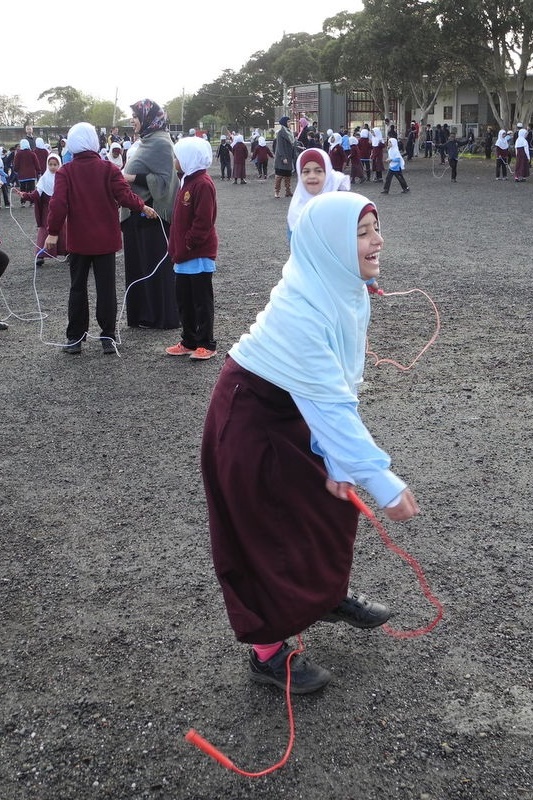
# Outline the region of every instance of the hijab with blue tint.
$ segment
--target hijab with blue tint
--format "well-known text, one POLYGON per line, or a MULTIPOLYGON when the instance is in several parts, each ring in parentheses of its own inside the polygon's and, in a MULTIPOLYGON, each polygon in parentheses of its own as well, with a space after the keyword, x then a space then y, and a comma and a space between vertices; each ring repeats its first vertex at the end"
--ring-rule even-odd
POLYGON ((83 152, 92 151, 98 154, 100 147, 99 138, 94 126, 85 122, 81 122, 74 125, 68 132, 66 145, 69 151, 74 155, 83 152))
POLYGON ((197 137, 186 137, 179 140, 174 146, 174 153, 179 162, 181 170, 183 174, 182 185, 185 178, 201 170, 207 170, 211 164, 213 159, 212 147, 208 141, 197 137))
POLYGON ((294 395, 311 400, 327 402, 354 402, 357 398, 357 385, 362 381, 370 307, 367 287, 360 273, 357 249, 357 227, 362 212, 373 211, 377 215, 374 205, 362 195, 345 192, 331 192, 316 197, 308 202, 295 226, 291 241, 291 254, 283 269, 281 280, 272 291, 269 302, 250 329, 230 351, 230 355, 241 366, 294 395))

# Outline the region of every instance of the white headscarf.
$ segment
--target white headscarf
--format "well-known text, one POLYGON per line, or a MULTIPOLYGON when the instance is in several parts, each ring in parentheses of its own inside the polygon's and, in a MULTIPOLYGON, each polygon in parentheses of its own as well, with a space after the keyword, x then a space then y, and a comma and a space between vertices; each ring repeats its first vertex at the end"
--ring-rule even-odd
POLYGON ((258 145, 262 147, 266 146, 266 141, 265 137, 261 136, 259 136, 257 141, 258 145))
POLYGON ((368 138, 370 137, 370 133, 368 129, 364 128, 360 130, 360 138, 368 138))
POLYGON ((357 385, 362 379, 365 358, 366 332, 370 314, 370 305, 367 287, 360 273, 357 248, 357 225, 365 207, 375 208, 371 202, 360 194, 348 192, 328 192, 312 199, 305 207, 294 229, 291 241, 291 254, 283 269, 282 278, 271 293, 269 302, 250 329, 230 351, 230 355, 242 366, 296 396, 321 402, 340 403, 357 401, 357 385))
POLYGON ((508 149, 508 141, 506 137, 506 133, 505 129, 500 129, 498 135, 496 142, 496 147, 502 149, 508 149))
POLYGON ((40 196, 43 193, 49 196, 53 195, 55 183, 55 173, 52 173, 49 169, 49 161, 53 159, 58 162, 59 167, 61 167, 61 159, 57 153, 50 153, 47 158, 46 164, 47 168, 44 174, 39 179, 36 186, 40 196))
POLYGON ((338 133, 334 133, 329 137, 329 141, 331 148, 332 148, 342 143, 342 136, 338 133))
POLYGON ((301 180, 302 164, 302 159, 305 158, 306 164, 309 159, 310 154, 316 154, 313 160, 322 165, 323 163, 326 176, 324 186, 319 194, 335 191, 350 191, 350 176, 333 170, 329 156, 326 152, 318 148, 308 148, 299 155, 296 164, 296 169, 298 180, 294 193, 289 206, 287 220, 289 229, 292 231, 305 206, 314 196, 306 190, 301 180))
POLYGON ((526 158, 529 159, 529 145, 527 141, 527 130, 523 128, 520 128, 515 144, 515 148, 524 148, 524 153, 526 158))
POLYGON ((99 152, 99 140, 98 135, 94 126, 85 122, 81 122, 74 125, 69 131, 67 137, 67 149, 74 155, 82 152, 91 151, 97 153, 99 152))
POLYGON ((123 165, 122 150, 122 146, 118 142, 113 142, 110 146, 109 151, 107 154, 107 159, 121 169, 122 169, 123 165), (113 151, 117 149, 118 148, 119 152, 118 156, 114 156, 113 151))
POLYGON ((390 146, 388 150, 388 155, 389 161, 400 159, 400 168, 403 170, 405 166, 405 162, 398 147, 398 143, 397 139, 393 137, 389 137, 389 142, 390 146))
POLYGON ((37 149, 42 149, 47 150, 47 146, 42 137, 37 137, 35 141, 35 145, 37 149))
POLYGON ((232 145, 244 141, 243 135, 240 134, 236 134, 233 139, 232 145))
POLYGON ((30 146, 29 141, 26 139, 24 138, 20 140, 20 149, 22 150, 31 149, 30 146))
POLYGON ((372 130, 373 134, 372 139, 372 145, 373 147, 377 147, 380 143, 383 143, 383 137, 381 129, 375 126, 372 130))
POLYGON ((199 171, 208 169, 212 163, 213 155, 211 146, 208 141, 197 137, 187 137, 178 141, 173 148, 175 155, 179 162, 183 174, 182 185, 185 178, 199 171))

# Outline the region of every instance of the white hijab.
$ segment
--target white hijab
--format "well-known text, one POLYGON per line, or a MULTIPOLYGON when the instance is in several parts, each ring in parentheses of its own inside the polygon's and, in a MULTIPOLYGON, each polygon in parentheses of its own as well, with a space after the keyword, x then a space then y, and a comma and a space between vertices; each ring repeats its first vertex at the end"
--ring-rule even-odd
POLYGON ((289 229, 292 231, 305 206, 314 196, 306 190, 301 180, 302 164, 301 164, 303 156, 307 162, 311 153, 316 154, 315 161, 320 164, 323 163, 326 175, 325 182, 320 194, 335 191, 350 191, 350 177, 333 169, 329 155, 319 148, 308 148, 299 155, 296 164, 296 169, 298 182, 289 206, 287 220, 289 229))
POLYGON ((179 162, 183 176, 181 183, 183 187, 184 178, 201 170, 207 170, 212 163, 213 157, 212 149, 210 143, 206 140, 195 137, 187 137, 178 141, 173 148, 175 155, 179 162))
POLYGON ((380 143, 383 143, 383 137, 381 129, 377 127, 376 127, 372 129, 373 134, 372 139, 372 146, 375 147, 379 146, 380 143))
POLYGON ((122 149, 121 145, 116 143, 112 143, 107 154, 107 159, 121 169, 123 166, 122 149), (114 156, 113 153, 117 148, 119 152, 118 156, 114 156))
POLYGON ((401 153, 398 146, 398 142, 396 138, 390 136, 389 140, 390 146, 388 150, 388 157, 389 161, 400 159, 400 168, 403 170, 405 166, 405 162, 401 153))
POLYGON ((312 199, 304 208, 293 232, 291 243, 291 254, 283 269, 281 280, 271 292, 270 301, 251 327, 231 349, 230 354, 240 365, 296 396, 321 402, 339 403, 357 402, 357 384, 362 381, 370 307, 368 291, 360 272, 357 248, 357 227, 362 211, 368 206, 375 210, 374 204, 360 194, 348 192, 328 192, 312 199))
POLYGON ((61 167, 61 158, 55 153, 50 153, 47 158, 46 164, 47 168, 44 174, 39 179, 36 186, 40 196, 43 193, 51 197, 53 195, 55 184, 55 173, 52 173, 49 169, 49 162, 52 158, 58 162, 59 167, 61 167))
POLYGON ((529 159, 529 145, 527 141, 527 132, 525 128, 520 128, 517 139, 515 143, 515 148, 524 148, 524 153, 526 158, 529 159))
POLYGON ((501 149, 508 149, 508 141, 506 137, 506 132, 503 128, 502 130, 499 130, 498 137, 496 141, 496 147, 500 148, 501 149))
POLYGON ((31 149, 30 146, 29 141, 26 139, 24 138, 20 140, 20 149, 22 150, 31 149))
POLYGON ((91 151, 97 153, 99 152, 99 139, 95 127, 85 122, 81 122, 74 125, 68 132, 66 145, 69 151, 74 155, 82 152, 91 151))

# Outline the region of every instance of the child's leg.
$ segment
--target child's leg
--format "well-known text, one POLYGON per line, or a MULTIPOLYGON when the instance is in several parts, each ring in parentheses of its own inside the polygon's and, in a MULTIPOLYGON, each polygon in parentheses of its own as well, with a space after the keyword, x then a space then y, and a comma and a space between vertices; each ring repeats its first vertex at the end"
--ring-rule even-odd
POLYGON ((283 640, 275 643, 266 645, 258 645, 256 644, 252 645, 253 649, 258 657, 259 661, 263 662, 267 661, 275 655, 281 648, 283 644, 283 640))
POLYGON ((397 171, 395 174, 401 186, 403 191, 404 191, 408 190, 408 186, 404 177, 402 170, 397 171))
POLYGON ((390 189, 390 187, 394 173, 389 169, 386 176, 385 182, 383 188, 382 193, 388 193, 390 189))
POLYGON ((185 274, 176 274, 176 292, 177 304, 180 311, 182 322, 182 331, 181 344, 188 349, 194 350, 198 347, 196 333, 196 317, 194 311, 194 303, 191 282, 191 278, 197 277, 185 274))
POLYGON ((116 333, 116 318, 117 310, 116 287, 116 266, 115 252, 92 257, 96 291, 96 318, 101 329, 101 336, 115 339, 116 333))
POLYGON ((195 328, 196 348, 201 347, 212 351, 216 350, 216 341, 214 338, 214 296, 212 282, 212 273, 208 272, 204 272, 190 276, 191 280, 191 293, 193 305, 193 311, 195 319, 195 328))
POLYGON ((87 285, 88 276, 92 257, 71 252, 69 262, 71 284, 68 303, 68 323, 66 333, 68 340, 77 341, 83 338, 89 327, 89 311, 87 285))

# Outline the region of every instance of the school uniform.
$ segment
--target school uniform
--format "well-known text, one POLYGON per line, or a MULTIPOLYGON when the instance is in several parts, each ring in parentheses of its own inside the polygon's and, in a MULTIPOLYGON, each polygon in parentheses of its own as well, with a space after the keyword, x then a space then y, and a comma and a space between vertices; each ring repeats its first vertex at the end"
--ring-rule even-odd
POLYGON ((121 172, 116 166, 100 158, 98 151, 99 144, 96 130, 87 123, 78 123, 69 131, 68 146, 73 155, 72 161, 63 165, 56 174, 54 192, 49 204, 48 231, 50 235, 58 236, 67 217, 67 246, 70 258, 71 287, 69 297, 67 336, 68 341, 77 341, 83 337, 89 327, 89 311, 87 285, 89 270, 93 268, 97 293, 96 316, 103 337, 115 338, 117 302, 116 297, 115 254, 123 247, 118 212, 119 205, 140 212, 144 206, 143 200, 132 192, 121 172), (79 150, 80 146, 89 148, 94 143, 94 149, 79 150))

